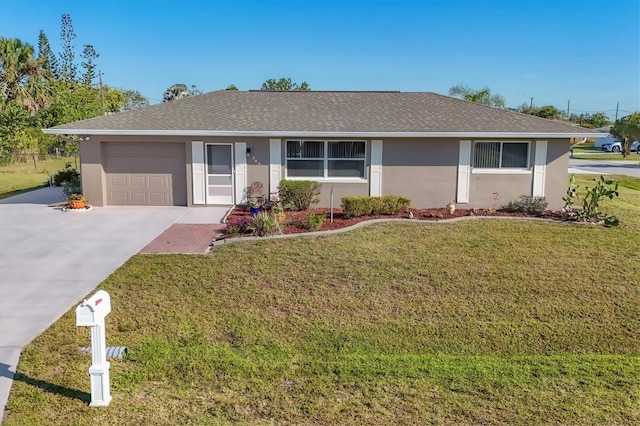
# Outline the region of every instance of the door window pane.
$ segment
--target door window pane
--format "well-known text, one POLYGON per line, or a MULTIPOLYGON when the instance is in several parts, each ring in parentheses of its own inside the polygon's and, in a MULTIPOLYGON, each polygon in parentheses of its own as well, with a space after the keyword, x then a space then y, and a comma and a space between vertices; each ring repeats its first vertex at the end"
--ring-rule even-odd
POLYGON ((222 174, 229 175, 232 173, 231 150, 231 146, 225 145, 207 145, 207 174, 222 174))

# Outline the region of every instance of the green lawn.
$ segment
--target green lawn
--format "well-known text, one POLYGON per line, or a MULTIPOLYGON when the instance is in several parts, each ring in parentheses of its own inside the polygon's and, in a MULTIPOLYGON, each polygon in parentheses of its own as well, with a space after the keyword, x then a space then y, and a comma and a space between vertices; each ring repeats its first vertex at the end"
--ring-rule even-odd
MULTIPOLYGON (((76 327, 73 308, 23 351, 4 420, 6 425, 73 424, 456 424, 640 424, 640 191, 640 179, 623 178, 620 198, 603 205, 607 211, 620 217, 622 226, 608 229, 600 226, 490 220, 450 223, 395 223, 366 227, 352 232, 323 237, 241 243, 218 247, 211 256, 165 255, 136 255, 99 286, 112 295, 113 311, 107 319, 107 341, 110 346, 128 346, 131 355, 124 361, 111 361, 113 400, 108 408, 88 408, 90 356, 81 354, 76 348, 89 345, 89 329, 76 327)), ((588 184, 591 177, 577 176, 580 185, 588 184)))
POLYGON ((581 154, 575 151, 572 158, 579 159, 587 160, 610 161, 629 161, 634 160, 640 162, 640 155, 634 152, 630 153, 627 157, 623 157, 622 153, 612 153, 590 154, 581 154))
POLYGON ((65 164, 69 162, 74 166, 74 158, 58 158, 42 161, 38 161, 34 167, 34 162, 19 163, 2 166, 0 166, 0 199, 2 199, 48 185, 49 177, 64 168, 65 164))

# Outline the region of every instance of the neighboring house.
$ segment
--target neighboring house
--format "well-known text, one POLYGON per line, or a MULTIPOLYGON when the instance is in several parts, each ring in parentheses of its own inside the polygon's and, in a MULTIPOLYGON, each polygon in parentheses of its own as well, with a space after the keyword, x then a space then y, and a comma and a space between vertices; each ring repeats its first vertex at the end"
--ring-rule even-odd
POLYGON ((247 189, 255 182, 262 183, 265 195, 276 190, 281 179, 310 179, 323 183, 320 206, 328 206, 332 188, 336 205, 347 195, 401 195, 410 197, 412 208, 442 207, 451 199, 463 207, 490 207, 496 192, 502 204, 523 194, 547 197, 549 208, 560 208, 566 191, 570 139, 605 135, 566 124, 430 93, 377 92, 261 91, 216 91, 135 110, 44 129, 44 133, 80 135, 80 157, 83 191, 92 205, 231 205, 246 202, 247 189))

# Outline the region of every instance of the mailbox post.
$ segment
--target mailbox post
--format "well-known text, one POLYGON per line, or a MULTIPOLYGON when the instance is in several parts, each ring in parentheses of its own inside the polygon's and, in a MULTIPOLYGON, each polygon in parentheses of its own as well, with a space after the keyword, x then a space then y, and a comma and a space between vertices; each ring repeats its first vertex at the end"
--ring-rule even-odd
POLYGON ((76 308, 76 326, 84 326, 91 327, 91 342, 92 364, 89 370, 91 390, 91 401, 90 406, 94 407, 101 406, 107 406, 112 398, 110 392, 110 374, 109 376, 110 363, 106 361, 105 316, 111 312, 110 296, 107 292, 100 290, 76 308))

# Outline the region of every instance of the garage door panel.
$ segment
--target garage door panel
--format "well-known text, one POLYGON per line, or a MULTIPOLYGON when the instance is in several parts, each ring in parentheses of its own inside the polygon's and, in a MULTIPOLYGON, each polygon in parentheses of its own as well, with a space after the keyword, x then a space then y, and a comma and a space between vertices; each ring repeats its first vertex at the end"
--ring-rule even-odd
POLYGON ((185 145, 168 143, 106 143, 104 146, 105 170, 107 186, 108 204, 121 205, 186 205, 186 184, 185 145))

